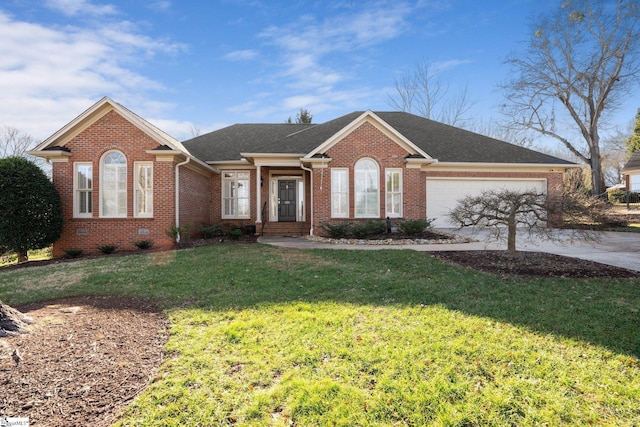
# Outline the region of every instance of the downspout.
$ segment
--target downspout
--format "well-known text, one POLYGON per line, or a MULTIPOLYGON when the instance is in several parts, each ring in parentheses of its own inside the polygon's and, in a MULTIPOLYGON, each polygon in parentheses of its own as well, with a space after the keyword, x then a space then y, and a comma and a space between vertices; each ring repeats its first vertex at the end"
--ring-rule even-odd
POLYGON ((310 188, 311 192, 310 197, 310 210, 311 208, 310 217, 310 235, 313 236, 314 234, 314 191, 313 174, 312 169, 308 168, 305 167, 301 161, 301 169, 302 169, 309 172, 310 174, 310 188))
MULTIPOLYGON (((179 167, 187 164, 191 161, 191 157, 187 157, 185 161, 181 163, 176 164, 175 171, 175 226, 179 231, 179 222, 180 218, 179 209, 179 187, 180 189, 179 180, 179 167)), ((176 242, 179 243, 180 241, 180 232, 178 231, 176 238, 176 242)))

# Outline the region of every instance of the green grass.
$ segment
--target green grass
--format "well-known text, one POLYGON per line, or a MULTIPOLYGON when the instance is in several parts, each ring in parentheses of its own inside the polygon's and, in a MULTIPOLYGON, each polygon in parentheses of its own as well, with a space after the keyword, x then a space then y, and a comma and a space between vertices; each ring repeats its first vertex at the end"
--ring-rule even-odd
POLYGON ((503 278, 445 265, 427 254, 410 251, 298 251, 258 245, 220 245, 174 252, 108 258, 0 272, 0 298, 13 305, 69 295, 106 294, 131 296, 156 301, 168 314, 171 331, 164 362, 148 388, 126 410, 118 425, 247 425, 252 426, 377 425, 456 426, 489 425, 640 425, 640 284, 638 280, 587 280, 503 278))
MULTIPOLYGON (((47 248, 35 250, 28 250, 28 257, 30 261, 46 260, 51 259, 52 253, 52 247, 47 247, 47 248)), ((13 253, 8 253, 4 255, 0 254, 0 267, 17 263, 17 254, 13 253)))

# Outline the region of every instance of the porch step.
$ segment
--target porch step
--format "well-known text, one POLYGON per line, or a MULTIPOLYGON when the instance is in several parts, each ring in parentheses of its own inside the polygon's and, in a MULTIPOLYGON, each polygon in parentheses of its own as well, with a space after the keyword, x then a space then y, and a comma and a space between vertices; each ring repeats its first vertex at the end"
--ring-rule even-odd
POLYGON ((283 237, 296 236, 301 236, 308 235, 310 230, 310 224, 307 222, 269 222, 264 224, 263 233, 264 236, 279 236, 283 237))

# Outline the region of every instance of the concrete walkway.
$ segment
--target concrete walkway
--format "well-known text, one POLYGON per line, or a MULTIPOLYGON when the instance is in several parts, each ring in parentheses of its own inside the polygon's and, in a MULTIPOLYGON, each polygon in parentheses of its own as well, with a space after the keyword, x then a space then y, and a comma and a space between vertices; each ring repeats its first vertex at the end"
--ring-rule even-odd
MULTIPOLYGON (((590 241, 578 240, 571 242, 570 234, 558 229, 557 233, 560 242, 552 241, 543 241, 534 243, 521 237, 517 240, 517 249, 522 251, 545 252, 593 261, 636 271, 640 271, 640 233, 602 232, 597 235, 598 241, 590 241)), ((461 251, 484 250, 506 250, 506 242, 497 242, 491 239, 485 231, 475 235, 465 230, 440 229, 436 230, 449 234, 455 234, 475 239, 470 243, 409 245, 358 245, 336 244, 316 242, 300 237, 260 237, 257 242, 277 246, 304 249, 314 249, 318 248, 333 249, 368 250, 393 249, 400 249, 422 251, 461 251)))

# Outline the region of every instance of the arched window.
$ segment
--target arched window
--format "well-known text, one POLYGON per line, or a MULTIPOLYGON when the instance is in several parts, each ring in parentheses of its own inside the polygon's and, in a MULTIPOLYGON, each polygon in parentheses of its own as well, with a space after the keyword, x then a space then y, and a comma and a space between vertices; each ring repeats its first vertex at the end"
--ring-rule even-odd
POLYGON ((106 217, 126 217, 127 213, 127 167, 125 155, 118 151, 110 151, 104 155, 101 161, 100 198, 100 215, 106 217))
POLYGON ((379 217, 379 169, 377 164, 373 159, 365 158, 360 160, 355 164, 354 175, 355 193, 354 197, 355 209, 355 217, 366 217, 375 218, 379 217))

